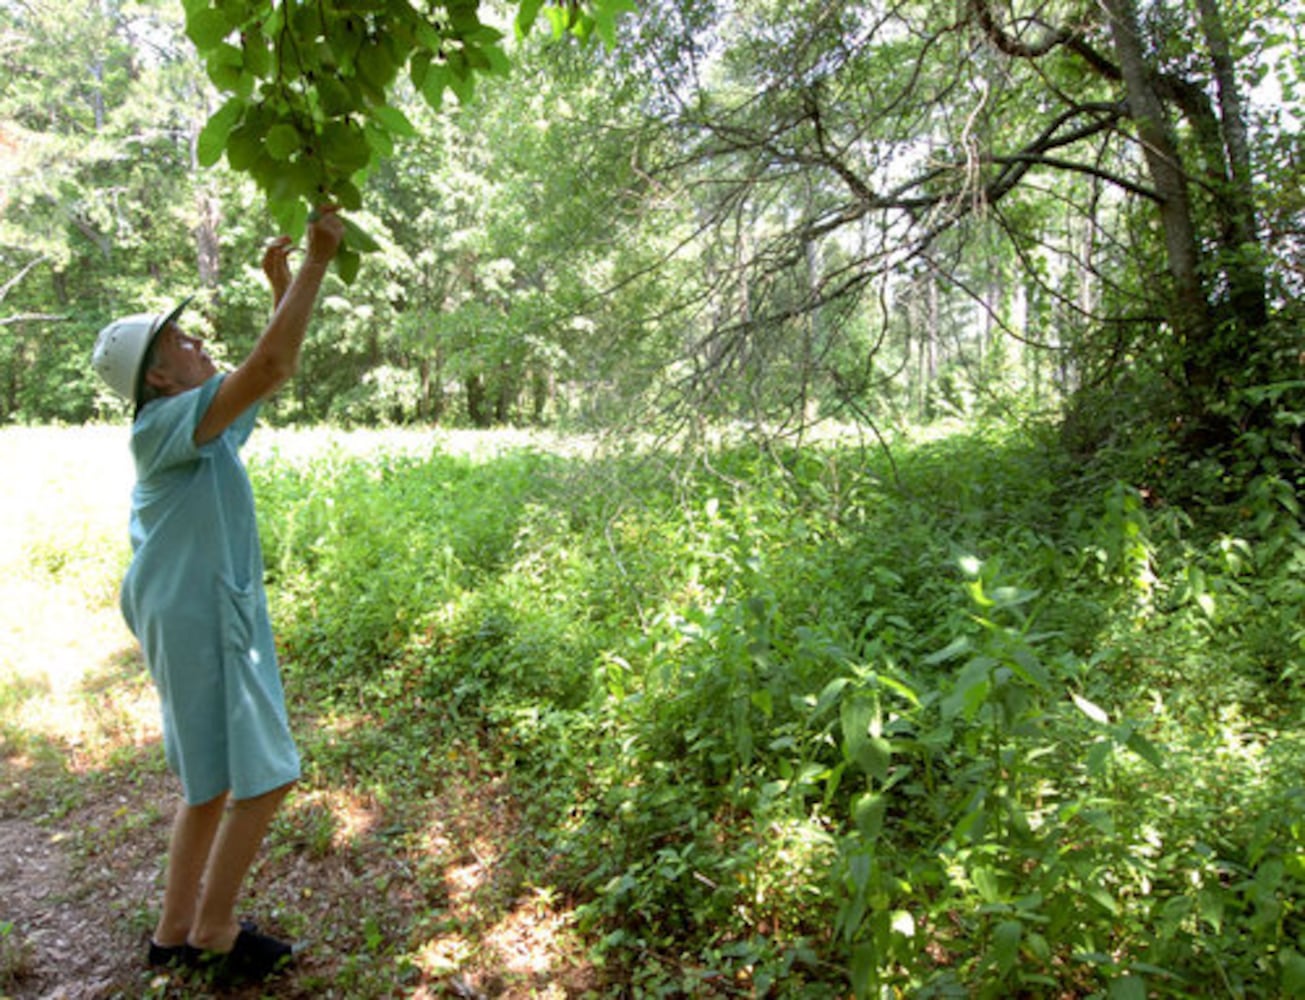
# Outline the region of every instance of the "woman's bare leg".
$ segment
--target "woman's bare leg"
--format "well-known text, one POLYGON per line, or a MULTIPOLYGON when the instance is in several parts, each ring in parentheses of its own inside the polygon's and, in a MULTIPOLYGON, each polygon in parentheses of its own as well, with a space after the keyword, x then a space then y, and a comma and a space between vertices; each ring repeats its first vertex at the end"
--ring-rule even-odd
POLYGON ((232 802, 212 844, 194 918, 189 929, 188 943, 203 950, 223 952, 231 949, 240 930, 235 914, 236 901, 245 878, 260 847, 273 817, 293 783, 255 797, 232 802))
POLYGON ((154 943, 166 947, 175 947, 186 943, 194 923, 203 877, 228 796, 223 793, 207 802, 192 806, 183 801, 174 820, 170 841, 162 912, 154 933, 154 943))

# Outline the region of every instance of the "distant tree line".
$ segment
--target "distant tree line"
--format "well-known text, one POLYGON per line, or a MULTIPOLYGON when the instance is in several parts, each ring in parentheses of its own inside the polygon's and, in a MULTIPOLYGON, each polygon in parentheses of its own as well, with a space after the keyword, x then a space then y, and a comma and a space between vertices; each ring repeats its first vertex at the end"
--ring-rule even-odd
POLYGON ((1109 3, 1045 5, 655 2, 616 18, 624 4, 447 4, 431 16, 323 2, 301 18, 298 5, 109 3, 89 7, 48 0, 0 7, 0 421, 81 421, 117 413, 85 365, 94 332, 117 313, 160 308, 197 291, 188 322, 231 358, 249 347, 269 309, 256 265, 263 240, 299 224, 316 190, 345 203, 356 233, 347 271, 331 281, 297 381, 273 409, 275 420, 358 423, 563 424, 686 417, 800 428, 821 417, 889 424, 1039 410, 1062 411, 1087 439, 1102 440, 1127 420, 1178 426, 1197 448, 1292 407, 1302 378, 1298 337, 1302 230, 1299 25, 1269 3, 1202 0, 1190 9, 1109 3), (553 31, 513 32, 513 23, 546 15, 553 31), (582 27, 607 45, 567 43, 582 27))

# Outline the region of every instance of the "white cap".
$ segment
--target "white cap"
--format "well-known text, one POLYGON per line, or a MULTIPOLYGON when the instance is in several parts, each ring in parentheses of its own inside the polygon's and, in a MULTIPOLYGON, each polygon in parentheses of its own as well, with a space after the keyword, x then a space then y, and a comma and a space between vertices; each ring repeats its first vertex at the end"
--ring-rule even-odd
POLYGON ((92 366, 112 390, 128 402, 137 403, 141 366, 155 336, 176 319, 191 300, 189 296, 170 312, 154 314, 136 314, 119 319, 106 326, 99 332, 92 358, 92 366))

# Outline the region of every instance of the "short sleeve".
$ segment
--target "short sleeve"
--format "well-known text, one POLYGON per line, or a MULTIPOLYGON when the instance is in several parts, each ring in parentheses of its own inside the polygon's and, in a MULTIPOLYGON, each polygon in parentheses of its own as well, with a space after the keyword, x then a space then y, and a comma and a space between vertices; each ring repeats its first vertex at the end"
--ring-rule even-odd
MULTIPOLYGON (((196 461, 215 445, 213 441, 197 447, 194 441, 195 432, 226 375, 217 374, 197 388, 152 402, 142 410, 133 427, 132 446, 138 481, 147 481, 172 467, 196 461)), ((259 407, 255 404, 242 413, 228 428, 224 435, 229 435, 238 449, 247 441, 255 424, 259 407)))
POLYGON ((141 411, 132 428, 132 446, 138 481, 147 481, 172 467, 197 460, 204 450, 194 444, 195 430, 220 386, 221 376, 215 376, 197 388, 152 402, 141 411))

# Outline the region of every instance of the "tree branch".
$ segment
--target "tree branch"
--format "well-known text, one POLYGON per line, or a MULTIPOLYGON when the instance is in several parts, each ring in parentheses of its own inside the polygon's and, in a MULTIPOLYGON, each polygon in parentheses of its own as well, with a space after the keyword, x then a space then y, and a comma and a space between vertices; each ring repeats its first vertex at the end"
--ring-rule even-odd
POLYGON ((22 267, 17 274, 0 287, 0 302, 3 302, 10 292, 38 265, 47 259, 46 255, 42 254, 34 258, 22 267))
POLYGON ((1137 183, 1118 176, 1093 165, 1060 158, 1047 156, 1034 152, 1022 152, 1007 156, 992 156, 988 158, 990 162, 1001 164, 1012 164, 1043 165, 1066 171, 1082 173, 1105 181, 1129 192, 1152 201, 1160 201, 1156 192, 1137 183))
POLYGON ((990 42, 1000 51, 1015 58, 1032 60, 1044 56, 1057 47, 1064 47, 1078 55, 1099 75, 1115 81, 1122 80, 1122 73, 1117 65, 1090 45, 1078 30, 1070 30, 1050 25, 1036 18, 1026 18, 1028 24, 1038 27, 1044 34, 1035 44, 1030 44, 1008 33, 999 25, 987 0, 971 0, 970 7, 980 27, 990 42))
POLYGON ((28 322, 68 322, 73 318, 68 315, 29 313, 31 314, 20 314, 16 316, 0 318, 0 328, 28 322))

